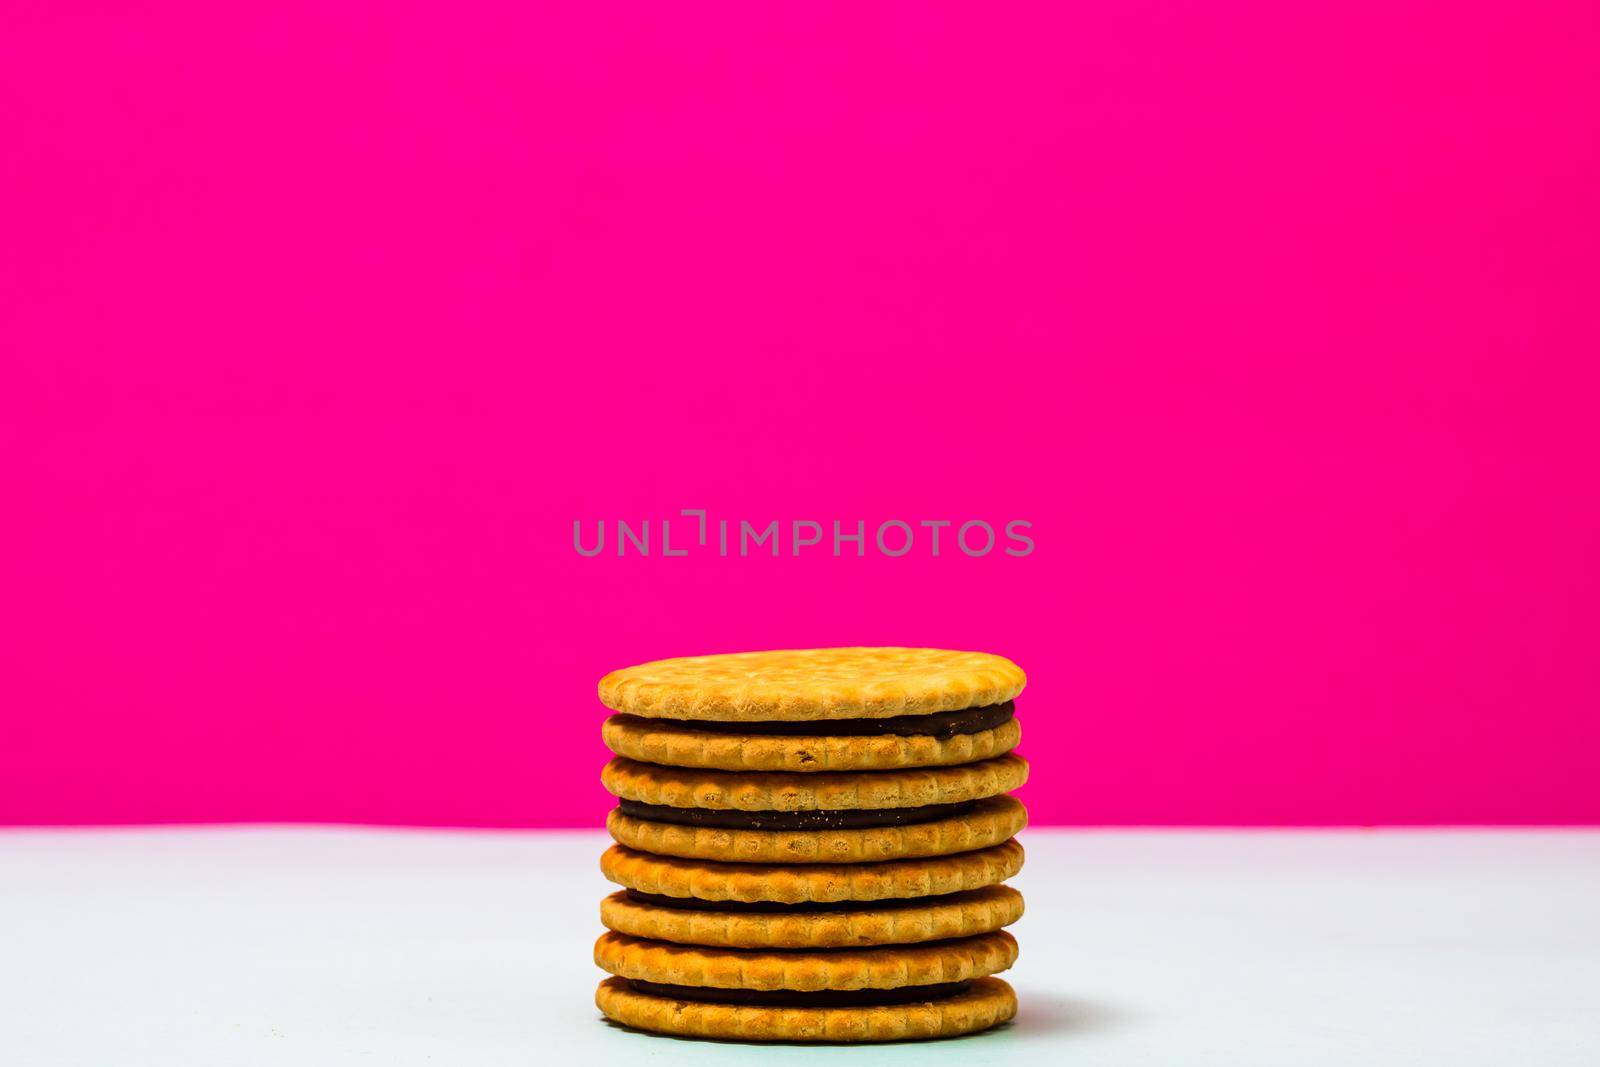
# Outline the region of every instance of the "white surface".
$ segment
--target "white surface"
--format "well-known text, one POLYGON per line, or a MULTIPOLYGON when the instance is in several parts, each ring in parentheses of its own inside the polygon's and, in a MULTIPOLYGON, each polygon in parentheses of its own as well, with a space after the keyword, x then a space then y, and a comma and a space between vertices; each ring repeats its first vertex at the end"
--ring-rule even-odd
POLYGON ((1015 927, 1023 957, 1009 977, 1023 1000, 1019 1022, 991 1034, 943 1042, 854 1048, 717 1044, 648 1037, 603 1024, 592 1006, 597 899, 609 890, 595 869, 602 835, 295 829, 0 832, 0 1061, 20 1067, 299 1064, 455 1065, 753 1063, 995 1064, 1152 1065, 1482 1064, 1592 1067, 1600 1061, 1600 833, 1137 833, 1028 831, 1025 919, 1015 927))

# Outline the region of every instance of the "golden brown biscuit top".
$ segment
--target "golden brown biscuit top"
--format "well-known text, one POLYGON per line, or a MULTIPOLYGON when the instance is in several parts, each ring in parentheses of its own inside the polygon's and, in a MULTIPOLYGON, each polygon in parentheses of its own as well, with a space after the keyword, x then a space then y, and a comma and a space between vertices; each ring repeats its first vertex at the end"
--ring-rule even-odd
POLYGON ((655 661, 610 672, 599 683, 599 700, 613 710, 660 718, 747 721, 796 721, 924 714, 995 704, 1016 698, 1027 680, 1019 667, 1003 657, 987 653, 918 648, 852 648, 785 650, 685 657, 655 661))

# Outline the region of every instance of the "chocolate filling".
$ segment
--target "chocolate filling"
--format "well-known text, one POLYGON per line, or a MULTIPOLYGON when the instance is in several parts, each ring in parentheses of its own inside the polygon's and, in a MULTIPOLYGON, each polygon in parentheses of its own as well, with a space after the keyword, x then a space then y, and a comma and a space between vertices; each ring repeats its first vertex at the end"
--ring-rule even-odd
POLYGON ((944 894, 934 896, 826 902, 785 903, 773 901, 746 902, 740 901, 715 901, 689 897, 674 897, 648 893, 627 889, 627 896, 634 902, 677 909, 749 913, 775 913, 782 914, 849 911, 865 909, 894 909, 936 906, 947 902, 960 894, 944 894))
POLYGON ((732 721, 692 721, 684 724, 698 730, 742 734, 798 736, 863 736, 886 735, 948 737, 959 734, 971 734, 994 728, 1014 717, 1014 702, 1008 701, 1001 704, 922 715, 910 715, 881 718, 831 719, 793 722, 773 721, 740 722, 732 721))
POLYGON ((788 811, 751 811, 677 807, 644 803, 622 799, 617 807, 623 814, 650 821, 697 827, 769 830, 804 830, 849 829, 910 825, 961 815, 973 809, 975 801, 901 808, 788 811))
POLYGON ((849 1007, 890 1005, 929 1001, 953 996, 965 991, 971 982, 961 982, 883 989, 801 991, 728 989, 664 984, 632 979, 630 984, 638 992, 671 999, 743 1005, 781 1007, 849 1007))

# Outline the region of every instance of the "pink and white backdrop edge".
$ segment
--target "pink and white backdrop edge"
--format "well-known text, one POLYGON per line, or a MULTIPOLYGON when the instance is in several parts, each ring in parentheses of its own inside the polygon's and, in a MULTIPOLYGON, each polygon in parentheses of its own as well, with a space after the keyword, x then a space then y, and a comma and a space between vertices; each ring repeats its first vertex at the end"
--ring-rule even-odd
POLYGON ((24 824, 295 820, 487 826, 597 826, 605 807, 594 683, 607 669, 664 654, 885 642, 993 650, 1016 658, 1033 678, 1019 705, 1036 779, 1023 791, 1038 824, 1563 824, 1600 822, 1595 447, 1600 151, 1593 3, 1260 5, 1231 1, 1108 5, 279 3, 9 6, 0 18, 0 272, 0 821, 24 824), (748 520, 1029 519, 1032 556, 578 557, 572 520, 655 519, 688 507, 748 520))

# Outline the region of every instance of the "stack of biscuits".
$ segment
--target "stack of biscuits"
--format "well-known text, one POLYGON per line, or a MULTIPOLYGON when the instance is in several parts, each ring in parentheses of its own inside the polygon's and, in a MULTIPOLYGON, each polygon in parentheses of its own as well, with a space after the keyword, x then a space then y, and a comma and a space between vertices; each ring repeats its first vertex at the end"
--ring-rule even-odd
POLYGON ((604 723, 603 738, 614 753, 601 778, 618 803, 606 822, 615 843, 600 860, 604 877, 623 888, 603 900, 595 963, 611 974, 597 989, 596 1004, 607 1017, 637 1029, 684 1036, 761 1041, 875 1041, 945 1037, 987 1029, 1015 1016, 1016 995, 996 974, 1014 963, 1018 944, 1003 928, 1022 916, 1022 896, 1003 882, 1022 868, 1023 850, 1013 838, 1027 821, 1023 804, 1007 794, 1027 780, 1027 763, 1012 752, 1020 736, 1013 703, 1026 678, 1009 659, 982 653, 906 648, 843 648, 743 653, 662 660, 616 671, 600 680, 599 699, 615 713, 604 723))

